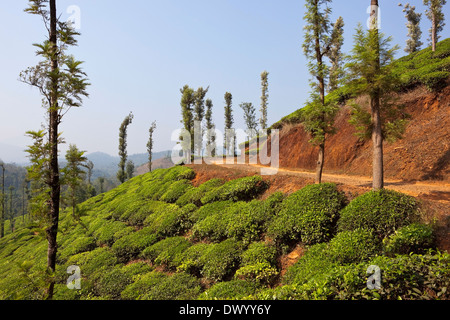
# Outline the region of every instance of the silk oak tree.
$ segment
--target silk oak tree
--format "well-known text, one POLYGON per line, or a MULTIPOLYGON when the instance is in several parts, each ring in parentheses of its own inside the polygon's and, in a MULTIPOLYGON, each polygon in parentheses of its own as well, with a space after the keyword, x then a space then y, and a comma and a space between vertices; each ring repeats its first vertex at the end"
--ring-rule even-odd
POLYGON ((430 35, 429 41, 430 40, 433 52, 436 51, 436 45, 440 37, 439 34, 443 29, 445 25, 445 19, 444 14, 442 10, 443 6, 446 5, 446 0, 423 0, 424 5, 427 6, 426 14, 431 22, 430 35))
POLYGON ((373 190, 379 190, 384 188, 384 175, 383 144, 385 140, 391 141, 401 138, 407 123, 407 116, 403 111, 403 107, 393 100, 393 89, 398 80, 391 71, 391 67, 394 57, 394 53, 398 50, 398 46, 390 47, 391 37, 386 38, 378 29, 376 7, 371 18, 371 27, 367 31, 359 24, 354 37, 354 45, 346 65, 351 86, 355 95, 368 95, 368 103, 363 105, 353 104, 353 108, 350 122, 356 127, 358 135, 362 138, 372 139, 373 190))
POLYGON ((405 52, 409 53, 413 53, 419 50, 423 44, 420 40, 422 35, 422 31, 421 30, 420 25, 422 14, 416 12, 416 7, 412 6, 408 3, 403 6, 400 2, 399 6, 403 7, 403 11, 407 20, 407 24, 406 25, 408 29, 408 38, 406 42, 407 44, 405 50, 405 52))
POLYGON ((128 127, 132 122, 134 116, 131 111, 130 113, 123 121, 119 129, 119 154, 120 160, 119 165, 119 169, 117 173, 117 178, 122 184, 127 180, 128 174, 126 169, 128 156, 127 151, 127 131, 128 127))
MULTIPOLYGON (((43 204, 47 217, 46 235, 48 243, 47 260, 47 267, 50 274, 55 273, 57 248, 57 239, 61 193, 60 178, 60 171, 58 163, 58 146, 60 142, 59 129, 63 116, 72 108, 81 107, 83 98, 89 96, 86 90, 89 84, 85 73, 81 68, 82 62, 77 60, 67 52, 69 48, 77 45, 76 37, 80 34, 67 22, 61 21, 57 14, 56 0, 29 0, 25 12, 40 17, 47 32, 47 37, 42 43, 33 45, 37 48, 36 54, 43 59, 36 66, 28 68, 20 74, 20 80, 27 84, 38 89, 42 97, 42 104, 46 111, 47 127, 46 135, 41 145, 48 149, 45 183, 49 196, 47 201, 43 204)), ((55 281, 52 277, 47 292, 47 298, 52 299, 55 281)), ((39 166, 33 168, 38 170, 39 166)))
POLYGON ((156 130, 156 121, 154 121, 151 125, 149 129, 149 139, 147 144, 148 158, 148 166, 149 172, 152 172, 152 155, 154 142, 154 138, 153 138, 155 130, 156 130))
POLYGON ((306 11, 304 17, 306 24, 304 28, 305 33, 304 36, 303 48, 305 55, 309 61, 308 66, 312 79, 310 83, 312 88, 311 100, 303 110, 303 123, 305 128, 311 135, 311 143, 319 147, 319 152, 316 170, 316 183, 320 184, 322 181, 322 175, 325 159, 325 147, 327 135, 334 133, 334 120, 337 110, 336 102, 326 101, 325 97, 328 78, 332 75, 331 80, 333 88, 337 87, 338 72, 343 38, 343 19, 339 18, 333 25, 330 20, 330 16, 332 11, 330 6, 331 0, 306 0, 306 11), (326 58, 330 58, 334 64, 331 68, 326 62, 326 58))

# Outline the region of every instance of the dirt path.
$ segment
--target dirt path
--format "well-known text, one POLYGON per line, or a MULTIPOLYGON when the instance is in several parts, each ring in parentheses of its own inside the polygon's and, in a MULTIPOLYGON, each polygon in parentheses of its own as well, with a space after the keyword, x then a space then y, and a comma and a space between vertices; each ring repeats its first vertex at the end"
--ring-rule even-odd
MULTIPOLYGON (((385 180, 385 188, 394 190, 417 197, 433 200, 448 202, 450 202, 450 183, 444 182, 439 183, 437 182, 424 181, 410 182, 398 180, 385 180)), ((295 176, 308 179, 314 179, 316 173, 297 170, 285 169, 273 169, 259 165, 241 164, 225 164, 215 163, 215 165, 232 169, 236 169, 249 171, 262 170, 266 170, 265 173, 274 174, 281 176, 286 175, 295 176)), ((372 180, 371 177, 355 176, 323 173, 323 182, 332 182, 345 185, 371 189, 372 180)))

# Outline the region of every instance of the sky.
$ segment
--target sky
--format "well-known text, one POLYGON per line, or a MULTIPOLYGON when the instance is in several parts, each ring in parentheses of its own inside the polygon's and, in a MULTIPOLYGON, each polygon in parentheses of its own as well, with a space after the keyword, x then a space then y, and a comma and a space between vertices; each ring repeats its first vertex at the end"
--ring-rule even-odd
MULTIPOLYGON (((245 129, 243 113, 238 104, 249 101, 259 110, 261 91, 260 73, 269 71, 269 102, 268 119, 269 125, 305 105, 310 93, 307 63, 302 50, 305 0, 132 0, 127 2, 114 0, 57 0, 57 8, 62 20, 74 18, 79 32, 78 46, 69 51, 78 60, 84 61, 83 67, 91 84, 88 88, 89 96, 80 108, 72 109, 66 114, 60 127, 67 144, 60 147, 62 157, 70 143, 89 153, 100 151, 116 156, 118 152, 118 131, 121 123, 131 110, 135 117, 128 130, 128 154, 145 153, 149 128, 153 120, 157 122, 154 151, 171 150, 177 142, 171 140, 173 130, 181 128, 180 89, 186 84, 195 89, 201 86, 210 88, 206 98, 212 99, 214 105, 213 116, 217 129, 224 127, 224 92, 232 92, 235 127, 245 129)), ((25 157, 24 149, 32 142, 24 133, 29 130, 39 130, 45 121, 45 111, 41 106, 41 97, 37 90, 19 81, 19 73, 39 61, 32 44, 43 42, 47 32, 39 17, 27 14, 23 11, 27 6, 28 0, 16 0, 0 7, 0 38, 3 46, 0 52, 0 159, 9 162, 21 162, 25 157)), ((358 23, 367 24, 369 0, 333 0, 332 21, 342 16, 345 22, 345 41, 343 51, 348 53, 352 47, 354 31, 358 23)), ((381 30, 400 46, 397 56, 403 56, 407 35, 406 20, 397 0, 381 0, 381 30)), ((429 22, 424 13, 421 25, 423 33, 422 42, 427 43, 429 22)), ((426 12, 421 0, 409 0, 421 13, 426 12)), ((450 25, 441 33, 442 39, 450 37, 450 25)), ((447 18, 450 14, 450 4, 443 8, 447 18)))

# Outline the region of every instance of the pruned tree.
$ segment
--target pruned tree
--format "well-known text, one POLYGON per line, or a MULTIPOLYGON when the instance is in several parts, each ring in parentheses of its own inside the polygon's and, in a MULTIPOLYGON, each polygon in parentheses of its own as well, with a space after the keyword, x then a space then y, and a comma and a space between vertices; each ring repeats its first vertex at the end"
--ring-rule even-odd
POLYGON ((342 51, 342 47, 344 43, 344 21, 342 17, 339 17, 336 22, 332 25, 333 29, 332 36, 332 40, 330 44, 330 48, 327 54, 331 65, 329 69, 329 75, 328 92, 331 92, 337 89, 341 84, 343 79, 344 73, 343 65, 344 57, 342 51))
MULTIPOLYGON (((325 58, 332 56, 337 67, 340 60, 339 54, 343 39, 343 21, 340 17, 335 24, 332 24, 329 17, 332 11, 330 6, 331 0, 306 0, 306 9, 304 17, 306 24, 305 29, 303 48, 305 55, 309 61, 308 64, 309 71, 313 78, 311 85, 313 91, 311 96, 312 100, 308 105, 303 114, 305 128, 312 136, 310 142, 319 147, 318 159, 316 169, 316 183, 320 184, 322 181, 322 176, 325 159, 325 147, 327 135, 335 133, 332 125, 337 109, 332 103, 327 104, 325 100, 326 86, 327 80, 330 74, 330 68, 326 63, 325 58)), ((334 70, 333 86, 337 84, 337 78, 338 70, 334 70)))
POLYGON ((268 92, 269 88, 268 79, 269 74, 266 70, 261 73, 261 84, 262 94, 261 98, 260 117, 260 126, 262 130, 263 130, 267 129, 268 115, 268 100, 269 96, 268 92))
POLYGON ((181 122, 183 125, 185 130, 190 133, 191 140, 188 146, 185 141, 181 141, 182 148, 187 152, 187 159, 191 159, 191 155, 193 154, 194 150, 194 115, 193 110, 195 102, 195 94, 194 90, 187 85, 185 85, 180 91, 182 95, 181 99, 181 103, 182 118, 181 122))
POLYGON ((236 145, 231 145, 231 141, 234 141, 234 144, 236 143, 234 137, 234 135, 230 133, 233 132, 233 122, 234 124, 232 105, 232 100, 233 98, 231 93, 227 92, 226 92, 224 96, 225 102, 225 106, 224 108, 225 112, 224 117, 225 115, 225 132, 224 145, 225 151, 227 155, 235 155, 235 146, 236 145))
POLYGON ((208 91, 209 91, 209 87, 205 88, 201 87, 195 91, 194 96, 195 103, 194 108, 194 127, 196 122, 199 126, 193 129, 197 130, 193 137, 194 141, 194 151, 197 151, 197 155, 201 156, 201 154, 203 147, 203 136, 202 123, 205 116, 205 97, 208 91))
POLYGON ((85 166, 88 171, 87 173, 88 183, 90 185, 92 185, 91 180, 93 172, 94 167, 94 163, 91 161, 89 160, 87 161, 85 166))
POLYGON ((151 125, 149 129, 149 139, 147 145, 148 157, 149 163, 148 161, 148 166, 149 172, 152 172, 152 156, 154 140, 153 136, 156 129, 156 121, 154 121, 151 125))
POLYGON ((208 156, 215 157, 216 155, 216 137, 214 132, 215 128, 215 125, 213 121, 213 113, 212 111, 213 107, 213 103, 211 99, 207 99, 205 103, 206 107, 205 119, 206 123, 206 151, 208 156))
MULTIPOLYGON (((72 28, 70 23, 61 21, 57 15, 56 0, 29 0, 28 5, 24 12, 39 16, 42 20, 49 36, 42 43, 33 45, 37 48, 36 54, 43 59, 34 67, 30 67, 20 74, 20 80, 38 89, 43 97, 43 103, 48 121, 47 137, 49 149, 48 160, 48 176, 45 182, 49 189, 49 199, 45 204, 49 222, 46 228, 46 232, 48 244, 47 263, 48 271, 55 273, 57 248, 57 239, 61 191, 60 184, 60 175, 58 161, 59 127, 63 117, 72 107, 81 107, 83 98, 89 96, 86 90, 89 84, 85 74, 80 67, 82 63, 67 53, 69 48, 77 45, 76 36, 80 35, 72 28)), ((53 298, 54 280, 52 277, 47 293, 47 299, 53 298)))
POLYGON ((252 103, 244 102, 246 103, 241 103, 240 106, 243 109, 244 113, 244 120, 246 124, 247 128, 247 133, 250 139, 251 140, 256 134, 257 126, 258 124, 256 118, 256 110, 252 103))
POLYGON ((427 6, 426 15, 429 19, 431 21, 430 36, 429 40, 431 44, 432 50, 433 52, 436 51, 436 45, 440 38, 439 33, 443 32, 443 28, 445 25, 445 17, 442 9, 444 5, 446 5, 447 0, 423 0, 424 5, 427 6))
POLYGON ((408 38, 406 44, 405 52, 409 53, 413 53, 420 50, 420 49, 423 44, 420 39, 421 39, 422 33, 420 25, 422 14, 416 12, 416 6, 411 6, 408 2, 403 6, 400 2, 399 6, 403 7, 403 11, 407 20, 408 38))
POLYGON ((393 100, 392 93, 398 78, 391 70, 391 64, 394 58, 394 53, 398 50, 398 46, 390 47, 391 37, 387 38, 374 27, 365 32, 360 24, 354 38, 354 45, 347 66, 354 93, 360 95, 368 95, 368 103, 364 105, 354 104, 350 122, 356 127, 358 135, 362 138, 372 139, 373 149, 373 190, 379 190, 384 188, 384 173, 383 144, 385 140, 390 141, 401 138, 406 126, 408 117, 403 111, 403 106, 393 100))
POLYGON ((66 166, 62 170, 63 175, 62 180, 63 184, 68 186, 67 197, 69 201, 72 208, 72 214, 75 219, 78 219, 79 217, 77 213, 77 199, 76 195, 78 190, 82 185, 86 172, 82 169, 83 167, 88 168, 88 159, 84 155, 86 151, 80 151, 76 146, 71 144, 68 149, 66 153, 65 158, 67 162, 66 166))
POLYGON ((127 179, 126 165, 127 163, 127 130, 129 125, 131 124, 134 117, 131 111, 130 113, 123 121, 119 129, 119 154, 120 160, 119 165, 119 170, 117 173, 117 179, 123 184, 127 179))

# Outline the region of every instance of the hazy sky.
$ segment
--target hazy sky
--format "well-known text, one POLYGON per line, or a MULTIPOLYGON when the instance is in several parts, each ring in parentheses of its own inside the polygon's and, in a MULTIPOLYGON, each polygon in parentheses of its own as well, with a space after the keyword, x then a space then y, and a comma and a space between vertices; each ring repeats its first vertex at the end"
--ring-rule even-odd
MULTIPOLYGON (((133 124, 129 127, 128 146, 129 154, 146 152, 148 129, 152 121, 157 120, 155 151, 172 149, 171 133, 181 126, 180 89, 186 84, 194 88, 211 86, 207 98, 212 98, 214 105, 214 119, 218 130, 223 128, 224 93, 229 90, 233 95, 235 127, 245 128, 239 103, 251 102, 259 109, 261 92, 260 85, 260 73, 266 69, 269 73, 269 125, 304 105, 309 95, 308 72, 302 50, 304 0, 133 0, 129 1, 97 0, 57 0, 57 6, 62 19, 68 19, 74 12, 66 12, 72 6, 79 8, 80 35, 78 48, 70 49, 77 59, 85 61, 84 68, 92 84, 88 89, 90 97, 85 100, 82 108, 71 110, 65 117, 61 126, 67 144, 74 143, 81 149, 90 152, 100 151, 117 155, 118 129, 125 116, 132 110, 135 116, 133 124)), ((0 159, 13 162, 13 150, 23 150, 30 141, 24 134, 28 130, 38 130, 45 119, 38 91, 18 81, 19 72, 38 62, 33 44, 44 41, 46 31, 40 18, 22 12, 29 2, 13 0, 0 7, 0 37, 2 44, 0 55, 0 159)), ((342 15, 345 22, 345 52, 350 51, 354 30, 358 23, 366 23, 369 0, 335 0, 333 4, 333 20, 342 15)), ((402 57, 407 33, 404 15, 396 0, 381 0, 382 31, 393 38, 393 43, 402 46, 397 55, 402 57)), ((427 43, 429 22, 424 14, 422 20, 423 42, 427 43)), ((425 11, 421 0, 411 0, 410 3, 417 6, 419 12, 425 11)), ((442 39, 450 37, 450 24, 442 34, 442 39)), ((449 4, 443 9, 446 16, 450 15, 449 4)), ((62 154, 68 146, 61 146, 62 154)))

